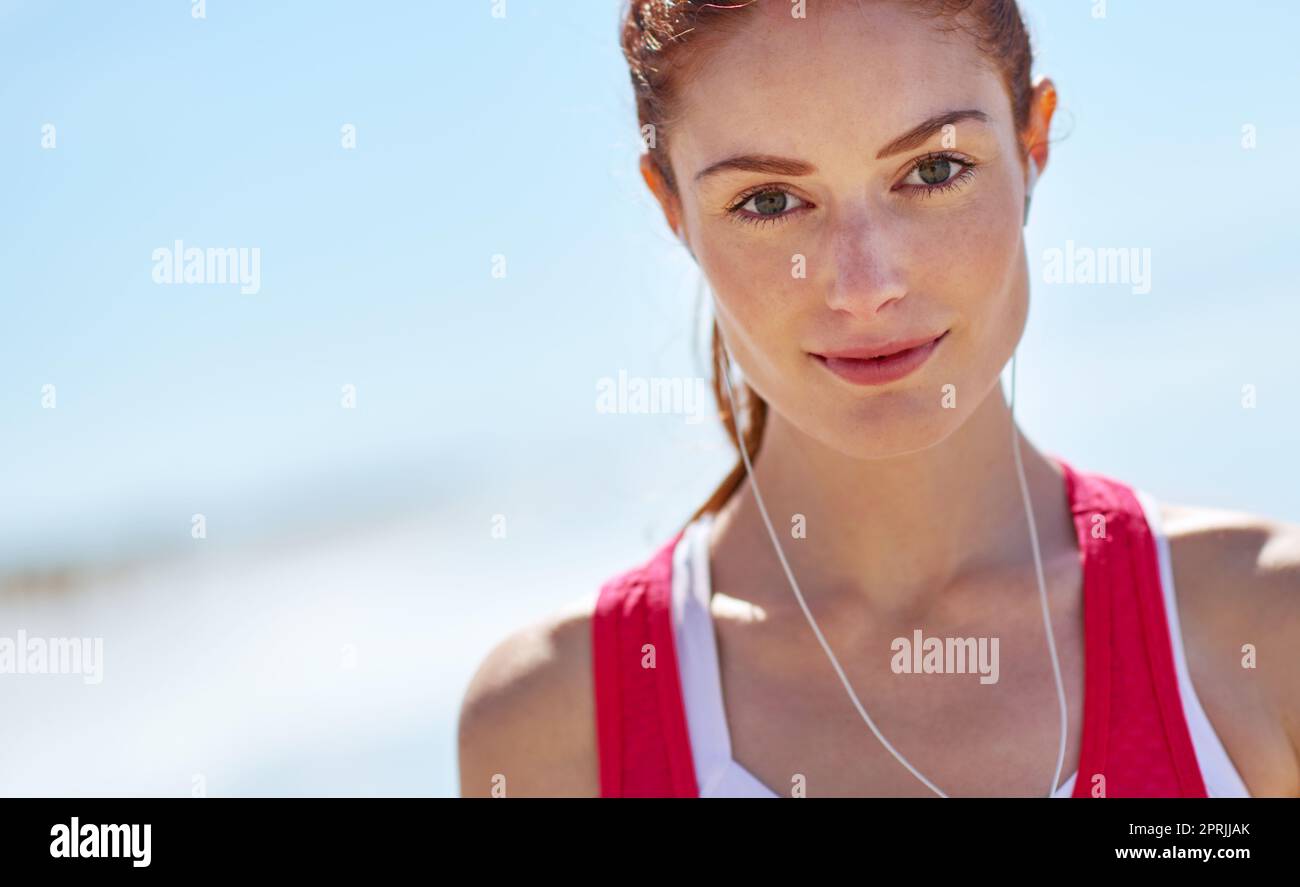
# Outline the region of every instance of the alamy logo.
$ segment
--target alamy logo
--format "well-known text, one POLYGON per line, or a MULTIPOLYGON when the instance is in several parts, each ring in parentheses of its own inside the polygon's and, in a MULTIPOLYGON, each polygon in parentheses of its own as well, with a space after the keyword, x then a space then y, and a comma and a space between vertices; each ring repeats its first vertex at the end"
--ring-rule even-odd
POLYGON ((597 379, 595 404, 597 413, 628 414, 670 414, 685 415, 687 424, 699 424, 705 416, 709 399, 707 381, 700 377, 631 377, 620 368, 617 379, 608 376, 597 379))
POLYGON ((900 637, 892 640, 891 649, 895 654, 891 659, 891 668, 895 674, 928 674, 932 673, 955 674, 979 673, 981 684, 995 684, 999 678, 999 638, 953 638, 924 637, 921 629, 915 629, 911 639, 900 637))
POLYGON ((1151 291, 1151 249, 1077 247, 1073 240, 1067 240, 1065 249, 1053 248, 1044 251, 1043 282, 1051 284, 1130 284, 1132 294, 1145 295, 1151 291))
POLYGON ((78 817, 72 817, 69 825, 59 824, 52 827, 50 833, 53 838, 50 847, 50 855, 54 858, 131 858, 133 867, 148 867, 151 860, 151 825, 113 825, 79 824, 78 817))
POLYGON ((0 674, 81 674, 85 684, 100 684, 103 679, 103 638, 29 637, 24 629, 19 629, 16 638, 0 637, 0 674))
POLYGON ((240 284, 240 293, 255 294, 260 291, 260 247, 201 248, 184 246, 182 240, 175 240, 173 247, 160 247, 153 250, 151 257, 154 263, 152 279, 157 284, 240 284))

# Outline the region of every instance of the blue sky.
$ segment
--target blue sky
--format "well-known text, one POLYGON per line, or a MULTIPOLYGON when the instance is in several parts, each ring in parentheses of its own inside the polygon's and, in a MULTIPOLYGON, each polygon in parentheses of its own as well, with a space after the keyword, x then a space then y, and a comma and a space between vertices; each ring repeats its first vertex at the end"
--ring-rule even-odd
MULTIPOLYGON (((197 21, 186 3, 0 3, 0 159, 8 172, 0 215, 0 413, 4 420, 0 565, 105 555, 185 537, 191 512, 213 512, 240 539, 313 517, 420 507, 432 498, 471 496, 484 475, 507 479, 525 504, 540 466, 592 501, 587 470, 619 458, 663 460, 663 476, 680 480, 656 512, 607 516, 667 526, 707 490, 729 459, 710 423, 688 437, 713 455, 662 447, 682 432, 669 417, 599 416, 592 407, 595 379, 618 374, 691 375, 699 372, 689 345, 695 270, 668 234, 634 170, 637 147, 630 90, 615 39, 618 3, 511 0, 499 19, 488 1, 431 4, 214 2, 197 21), (150 278, 152 249, 175 242, 260 248, 263 289, 155 286, 150 278), (357 385, 358 409, 339 409, 343 384, 357 385), (491 277, 491 255, 507 255, 507 278, 491 277), (40 391, 56 384, 58 409, 41 409, 40 391), (356 126, 357 148, 340 147, 342 125, 356 126), (56 148, 41 148, 44 124, 56 126, 56 148)), ((1029 255, 1067 244, 1151 248, 1154 292, 1139 298, 1122 287, 1054 287, 1038 281, 1021 354, 1019 414, 1040 444, 1174 497, 1300 518, 1300 498, 1284 457, 1297 449, 1295 209, 1300 193, 1290 149, 1298 140, 1294 5, 1280 2, 1201 8, 1111 0, 1102 19, 1085 1, 1025 4, 1043 71, 1056 79, 1063 100, 1051 165, 1036 192, 1029 255), (1258 386, 1259 407, 1247 415, 1237 403, 1242 383, 1258 386), (1240 146, 1245 124, 1257 127, 1257 148, 1240 146)))

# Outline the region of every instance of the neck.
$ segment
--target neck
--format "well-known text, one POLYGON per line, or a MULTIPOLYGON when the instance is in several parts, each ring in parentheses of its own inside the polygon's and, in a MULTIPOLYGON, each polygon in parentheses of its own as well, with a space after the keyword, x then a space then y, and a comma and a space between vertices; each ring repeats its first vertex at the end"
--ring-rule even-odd
MULTIPOLYGON (((961 427, 935 446, 887 459, 865 460, 845 455, 804 434, 773 411, 753 467, 759 490, 788 562, 805 597, 848 591, 883 607, 904 606, 941 592, 966 578, 1033 567, 1033 550, 1013 445, 1013 418, 999 383, 961 427), (806 538, 792 534, 794 515, 805 516, 806 538)), ((719 576, 724 587, 736 588, 776 582, 788 590, 788 584, 755 501, 752 482, 746 481, 718 514, 711 549, 719 562, 737 565, 719 576)), ((1076 544, 1061 469, 1032 445, 1015 426, 1044 562, 1076 544)))

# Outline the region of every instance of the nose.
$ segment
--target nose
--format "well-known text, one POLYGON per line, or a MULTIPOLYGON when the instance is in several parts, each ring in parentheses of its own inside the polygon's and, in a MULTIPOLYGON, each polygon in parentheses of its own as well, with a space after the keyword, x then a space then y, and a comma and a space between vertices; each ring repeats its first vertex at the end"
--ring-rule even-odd
POLYGON ((833 279, 830 283, 826 300, 829 307, 863 319, 873 319, 890 304, 901 300, 908 292, 900 251, 892 245, 888 230, 881 223, 868 220, 858 220, 844 223, 832 237, 831 257, 833 268, 833 279))

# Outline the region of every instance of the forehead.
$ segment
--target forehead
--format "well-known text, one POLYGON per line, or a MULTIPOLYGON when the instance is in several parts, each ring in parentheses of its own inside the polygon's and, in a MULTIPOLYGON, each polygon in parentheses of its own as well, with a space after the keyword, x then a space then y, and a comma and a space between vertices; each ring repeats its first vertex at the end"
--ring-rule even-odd
POLYGON ((1010 103, 998 72, 970 37, 950 19, 932 19, 891 0, 846 0, 807 6, 807 19, 792 18, 792 4, 777 0, 735 10, 740 22, 702 45, 698 68, 678 85, 679 110, 670 143, 674 155, 689 165, 678 173, 689 176, 702 163, 739 150, 787 153, 812 158, 815 145, 836 144, 859 156, 874 157, 879 148, 928 117, 960 108, 977 108, 988 114, 994 125, 1010 123, 1010 103))

